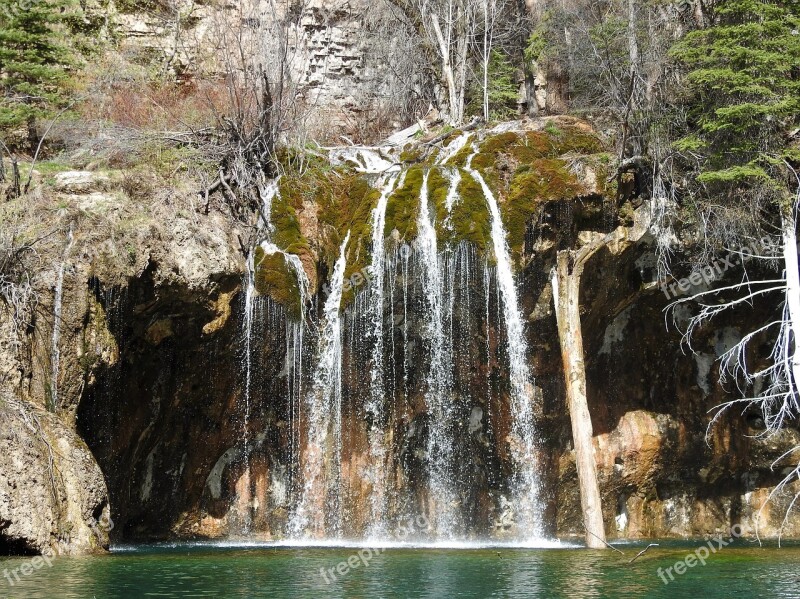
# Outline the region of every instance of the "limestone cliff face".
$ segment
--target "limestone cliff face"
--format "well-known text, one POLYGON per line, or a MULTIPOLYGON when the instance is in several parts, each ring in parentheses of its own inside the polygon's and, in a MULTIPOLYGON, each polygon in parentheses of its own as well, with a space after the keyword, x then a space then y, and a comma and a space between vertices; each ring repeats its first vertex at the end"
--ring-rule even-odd
MULTIPOLYGON (((285 532, 300 456, 296 423, 299 387, 297 360, 310 358, 314 329, 304 345, 298 343, 293 295, 274 287, 284 279, 268 273, 254 313, 251 383, 245 388, 242 330, 245 299, 243 284, 248 227, 216 207, 207 215, 191 210, 191 193, 179 186, 142 202, 131 200, 116 173, 65 173, 38 190, 39 200, 60 204, 55 234, 40 245, 41 268, 33 282, 41 301, 29 330, 12 330, 8 312, 0 320, 0 410, 5 426, 0 440, 0 549, 26 553, 58 546, 77 553, 123 541, 237 535, 279 539, 285 532), (59 271, 63 273, 56 370, 53 366, 54 301, 59 271), (65 236, 71 222, 73 242, 65 236)), ((800 438, 794 427, 775 438, 760 439, 758 415, 729 413, 707 436, 708 410, 729 396, 717 383, 716 358, 759 315, 745 311, 699 338, 695 354, 682 351, 679 334, 664 325, 665 296, 655 284, 653 239, 637 233, 634 242, 595 254, 582 284, 583 323, 590 405, 607 529, 620 537, 690 536, 721 531, 735 523, 759 524, 763 536, 776 534, 790 497, 779 496, 761 513, 757 511, 782 474, 770 464, 800 438)), ((559 244, 621 227, 633 230, 641 223, 646 206, 631 196, 612 209, 599 154, 588 137, 551 146, 533 151, 545 121, 512 135, 495 130, 472 160, 497 190, 517 266, 521 306, 526 316, 530 363, 535 377, 536 425, 542 439, 540 460, 549 534, 582 535, 577 484, 549 278, 559 244)), ((504 483, 495 476, 508 468, 504 341, 491 265, 482 260, 484 218, 465 187, 461 206, 471 217, 452 225, 468 241, 454 245, 455 326, 457 404, 464 430, 455 449, 465 485, 459 500, 475 531, 502 535, 515 507, 496 504, 504 483)), ((415 231, 403 228, 413 221, 420 183, 413 173, 427 159, 408 146, 406 183, 390 206, 388 239, 397 259, 384 307, 388 331, 384 360, 389 415, 384 425, 394 441, 397 511, 423 499, 427 436, 436 424, 427 417, 421 378, 424 362, 423 292, 412 260, 403 268, 404 244, 412 248, 415 231)), ((319 179, 303 197, 290 195, 301 184, 287 175, 284 202, 275 204, 276 225, 294 213, 291 229, 301 235, 283 240, 296 249, 313 284, 308 313, 318 316, 331 273, 330 251, 340 243, 335 210, 316 194, 338 196, 319 179)), ((361 399, 369 378, 364 359, 367 329, 348 328, 343 347, 343 405, 346 500, 354 506, 349 526, 362 531, 366 517, 367 422, 361 399)), ((354 281, 369 249, 355 231, 369 210, 333 202, 338 211, 363 215, 345 224, 353 232, 348 277, 354 281)), ((347 203, 376 200, 360 174, 333 178, 345 187, 347 203)), ((357 283, 345 298, 347 327, 364 310, 357 283)), ((554 121, 563 131, 586 132, 578 122, 554 121)), ((798 520, 792 517, 784 534, 797 535, 798 520)), ((446 201, 434 188, 433 203, 446 201)))
POLYGON ((174 73, 179 79, 212 78, 225 71, 220 47, 222 36, 240 35, 247 40, 252 35, 269 38, 279 34, 285 38, 287 47, 274 55, 286 54, 288 73, 292 87, 292 101, 302 107, 304 124, 320 139, 328 138, 333 131, 352 135, 359 126, 369 127, 368 121, 381 111, 388 95, 385 53, 393 51, 395 33, 387 29, 378 33, 374 29, 384 7, 361 0, 315 0, 296 4, 247 2, 218 5, 190 0, 180 0, 160 9, 143 11, 136 8, 136 3, 122 5, 110 16, 120 40, 119 51, 122 56, 146 56, 162 69, 174 73))
MULTIPOLYGON (((226 300, 237 286, 241 267, 233 230, 219 213, 201 220, 182 211, 167 196, 155 195, 148 206, 131 200, 122 189, 121 173, 63 172, 22 200, 7 203, 1 221, 21 238, 45 231, 34 247, 31 287, 36 301, 32 318, 15 324, 15 315, 6 304, 0 304, 0 409, 3 425, 0 449, 0 551, 16 553, 38 552, 81 553, 108 548, 109 533, 116 525, 110 513, 109 494, 110 472, 97 465, 102 448, 87 446, 83 418, 86 400, 99 385, 107 385, 102 373, 119 368, 127 357, 119 351, 125 342, 115 301, 140 281, 146 281, 150 303, 129 317, 143 327, 136 333, 156 345, 183 331, 170 320, 182 300, 197 321, 197 334, 222 328, 230 315, 226 300), (60 208, 41 223, 42 206, 56 206, 60 208), (160 304, 151 300, 155 293, 170 300, 160 304), (158 309, 168 312, 162 319, 158 309)), ((97 423, 98 428, 112 425, 119 434, 131 428, 127 422, 97 423)))

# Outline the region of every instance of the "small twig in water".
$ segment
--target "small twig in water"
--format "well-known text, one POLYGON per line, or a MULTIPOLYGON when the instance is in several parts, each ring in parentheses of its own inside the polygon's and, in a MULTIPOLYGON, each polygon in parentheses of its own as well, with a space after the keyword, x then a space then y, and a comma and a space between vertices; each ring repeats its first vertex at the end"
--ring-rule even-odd
POLYGON ((658 547, 659 545, 660 544, 650 543, 634 557, 629 561, 629 564, 633 563, 633 562, 646 552, 652 547, 658 547))
POLYGON ((608 547, 621 554, 624 555, 624 552, 613 546, 603 539, 591 531, 587 529, 584 523, 584 527, 586 531, 587 532, 599 540, 603 543, 608 547))

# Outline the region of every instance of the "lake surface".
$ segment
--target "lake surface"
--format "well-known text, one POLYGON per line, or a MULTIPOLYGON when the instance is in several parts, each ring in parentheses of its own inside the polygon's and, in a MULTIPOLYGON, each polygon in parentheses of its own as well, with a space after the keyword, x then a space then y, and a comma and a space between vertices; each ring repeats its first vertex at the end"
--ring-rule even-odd
POLYGON ((662 542, 632 563, 628 563, 645 545, 619 545, 626 555, 609 551, 593 551, 567 546, 540 549, 499 547, 464 548, 398 547, 370 550, 355 545, 348 547, 300 547, 267 545, 231 546, 183 544, 116 547, 109 556, 81 557, 56 557, 24 576, 22 568, 32 569, 32 558, 0 559, 0 597, 35 599, 67 598, 202 597, 237 598, 407 597, 414 598, 501 598, 652 597, 676 598, 785 597, 800 598, 800 545, 796 543, 779 549, 774 544, 761 546, 742 540, 710 552, 703 565, 697 562, 681 574, 674 574, 675 564, 709 544, 706 540, 662 542), (673 566, 673 582, 664 571, 673 566))

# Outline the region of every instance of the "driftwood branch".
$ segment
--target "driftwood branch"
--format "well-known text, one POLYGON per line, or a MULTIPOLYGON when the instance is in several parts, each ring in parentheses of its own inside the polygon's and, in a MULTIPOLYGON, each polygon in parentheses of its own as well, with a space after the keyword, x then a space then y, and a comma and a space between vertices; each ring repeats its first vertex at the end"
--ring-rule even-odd
POLYGON ((631 564, 642 555, 648 551, 651 547, 657 547, 660 545, 656 543, 650 543, 627 563, 631 564))
POLYGON ((584 524, 584 526, 585 530, 591 535, 599 540, 605 545, 609 548, 621 554, 621 555, 625 555, 624 552, 610 544, 604 539, 603 539, 591 531, 586 528, 584 524))
POLYGON ((586 522, 583 522, 583 529, 604 545, 610 549, 612 549, 621 555, 625 555, 625 552, 618 549, 612 545, 607 541, 603 538, 599 537, 586 527, 586 522))
MULTIPOLYGON (((453 129, 437 136, 424 144, 428 146, 433 146, 443 141, 452 135, 457 130, 453 129)), ((463 132, 475 130, 484 121, 479 117, 473 117, 470 123, 458 129, 463 132)))
MULTIPOLYGON (((588 529, 584 523, 584 528, 588 533, 596 538, 601 541, 604 545, 620 554, 624 556, 625 554, 623 551, 612 545, 605 540, 601 538, 588 529)), ((647 552, 650 548, 660 546, 656 543, 650 543, 643 549, 636 554, 632 559, 628 561, 628 564, 632 564, 640 557, 647 552)))

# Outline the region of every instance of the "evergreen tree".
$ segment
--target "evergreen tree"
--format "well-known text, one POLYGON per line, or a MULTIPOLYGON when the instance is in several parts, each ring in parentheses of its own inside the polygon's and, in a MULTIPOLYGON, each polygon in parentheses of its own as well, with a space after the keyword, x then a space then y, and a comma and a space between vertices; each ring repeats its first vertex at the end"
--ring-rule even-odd
MULTIPOLYGON (((489 114, 491 120, 502 120, 514 117, 518 112, 519 87, 515 80, 516 70, 514 66, 506 53, 497 49, 492 49, 488 65, 488 92, 489 114)), ((483 93, 480 82, 476 81, 471 91, 468 109, 468 114, 482 115, 482 104, 483 93)))
POLYGON ((90 23, 83 16, 83 11, 71 0, 0 0, 0 86, 3 96, 0 100, 0 130, 11 130, 27 124, 29 140, 33 145, 36 141, 36 121, 51 114, 67 103, 70 89, 70 70, 77 64, 77 54, 73 48, 90 23))
POLYGON ((800 3, 751 0, 724 0, 714 5, 711 27, 690 32, 672 48, 671 55, 687 68, 688 133, 676 143, 676 149, 698 158, 700 171, 697 180, 715 194, 739 194, 750 187, 768 188, 785 198, 787 187, 787 163, 796 165, 800 157, 791 144, 790 135, 797 128, 800 111, 800 21, 797 10, 800 3))

